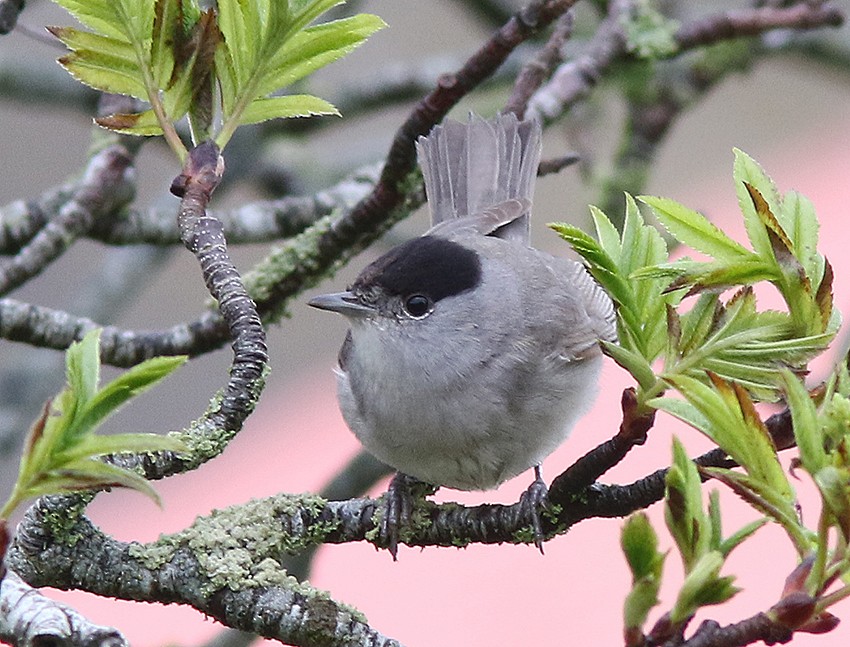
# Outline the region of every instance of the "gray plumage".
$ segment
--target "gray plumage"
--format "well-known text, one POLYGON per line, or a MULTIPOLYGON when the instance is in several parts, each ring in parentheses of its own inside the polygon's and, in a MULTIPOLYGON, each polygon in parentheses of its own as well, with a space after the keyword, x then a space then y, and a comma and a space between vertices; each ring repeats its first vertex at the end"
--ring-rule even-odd
POLYGON ((536 465, 561 444, 577 420, 593 403, 602 359, 598 341, 616 339, 613 304, 579 263, 554 257, 529 247, 527 221, 540 152, 541 130, 536 122, 520 122, 511 114, 486 120, 471 116, 469 123, 447 121, 416 143, 434 225, 424 236, 395 248, 366 268, 347 292, 315 298, 311 305, 345 314, 351 325, 337 370, 339 403, 349 427, 372 454, 400 471, 430 483, 460 489, 489 489, 536 465))

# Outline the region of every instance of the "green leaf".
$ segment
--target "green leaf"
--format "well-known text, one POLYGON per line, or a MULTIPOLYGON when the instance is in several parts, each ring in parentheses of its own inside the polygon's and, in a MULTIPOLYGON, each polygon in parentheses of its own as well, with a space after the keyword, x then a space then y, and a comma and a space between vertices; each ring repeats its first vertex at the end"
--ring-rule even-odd
POLYGON ((77 459, 51 472, 50 476, 43 486, 41 492, 33 492, 29 496, 38 496, 51 492, 51 478, 54 484, 65 483, 63 489, 70 491, 108 487, 121 487, 131 489, 143 494, 154 501, 158 505, 162 505, 159 496, 147 480, 135 472, 93 459, 77 459))
POLYGON ((117 410, 130 399, 145 391, 167 376, 186 362, 187 356, 162 356, 148 359, 124 372, 118 377, 103 387, 88 403, 86 407, 78 412, 79 419, 75 422, 79 428, 87 432, 102 423, 106 418, 117 410))
POLYGON ((768 516, 783 527, 801 558, 809 554, 812 544, 809 531, 801 524, 797 514, 796 502, 762 481, 756 478, 730 470, 718 468, 702 468, 702 472, 724 484, 751 506, 768 516))
POLYGON ((665 522, 678 547, 686 572, 690 570, 701 556, 709 550, 711 539, 711 523, 703 509, 701 481, 696 467, 687 455, 684 448, 678 439, 673 437, 673 462, 666 476, 665 505, 665 522))
POLYGON ((108 36, 125 38, 126 28, 116 17, 116 0, 54 0, 55 3, 63 7, 85 26, 108 36))
POLYGON ((615 261, 599 243, 589 235, 580 229, 567 223, 551 223, 547 225, 572 246, 575 251, 584 259, 590 273, 616 303, 627 308, 632 312, 635 308, 631 287, 620 273, 615 261))
POLYGON ((292 14, 290 30, 299 30, 307 26, 317 18, 334 7, 344 4, 345 0, 290 0, 290 10, 292 14))
POLYGON ((139 475, 100 461, 96 457, 114 453, 168 451, 188 453, 186 446, 174 437, 145 434, 121 434, 103 437, 94 435, 94 428, 108 415, 129 399, 156 383, 184 362, 185 357, 159 357, 150 359, 132 368, 102 388, 98 390, 100 329, 86 334, 81 341, 72 344, 66 352, 67 385, 45 408, 30 430, 21 459, 18 476, 11 495, 2 508, 3 515, 7 515, 27 497, 113 486, 131 487, 157 500, 151 486, 139 475))
POLYGON ((645 267, 633 272, 630 277, 641 280, 660 278, 673 280, 667 288, 667 292, 688 287, 688 296, 708 290, 724 289, 741 285, 749 285, 762 281, 776 279, 776 272, 763 260, 754 256, 748 259, 729 263, 714 262, 700 263, 685 259, 674 262, 645 267))
POLYGON ((150 54, 151 66, 154 81, 160 89, 167 87, 174 71, 175 51, 182 44, 183 20, 183 0, 155 0, 154 9, 155 14, 152 33, 150 54))
POLYGON ((636 513, 628 518, 621 532, 621 545, 632 574, 632 587, 624 603, 624 625, 627 630, 642 627, 646 620, 651 609, 659 603, 658 594, 661 583, 665 554, 658 551, 658 538, 645 513, 636 513))
POLYGON ((771 245, 765 227, 754 206, 749 192, 746 187, 745 183, 757 189, 763 197, 774 214, 779 212, 779 195, 775 185, 759 164, 740 149, 733 149, 735 160, 733 170, 736 191, 740 208, 744 216, 744 221, 747 233, 754 250, 761 258, 769 258, 772 253, 771 245))
POLYGON ((85 408, 97 392, 100 377, 100 362, 99 351, 101 329, 95 329, 85 334, 82 340, 71 344, 66 353, 66 378, 69 391, 73 394, 75 400, 72 410, 67 413, 73 416, 85 408))
POLYGON ((385 22, 377 16, 369 14, 360 14, 307 28, 291 36, 274 54, 259 79, 254 96, 265 96, 302 78, 322 67, 341 58, 363 43, 371 35, 386 26, 385 22))
POLYGON ((766 518, 762 518, 747 524, 724 540, 718 545, 717 549, 724 557, 728 557, 731 552, 745 540, 751 536, 759 529, 765 525, 769 520, 766 518))
POLYGON ((652 389, 657 383, 658 379, 652 369, 651 365, 646 361, 644 357, 620 345, 602 340, 601 344, 604 352, 611 357, 616 363, 629 372, 643 389, 648 390, 652 389))
POLYGON ((842 534, 844 543, 850 541, 850 468, 827 465, 812 475, 826 505, 842 534))
POLYGON ((616 228, 604 212, 591 204, 590 209, 591 214, 597 234, 597 238, 600 246, 611 259, 619 259, 622 254, 622 250, 620 242, 620 235, 616 228))
POLYGON ((79 50, 60 58, 59 63, 76 79, 91 87, 102 91, 127 95, 144 100, 148 99, 148 94, 145 86, 140 79, 140 71, 136 63, 129 63, 124 59, 91 50, 79 50))
POLYGON ((750 398, 744 389, 735 383, 731 383, 711 374, 711 386, 691 377, 683 376, 667 377, 668 381, 687 399, 686 403, 668 398, 652 399, 648 404, 653 407, 664 410, 681 419, 706 435, 748 471, 752 477, 775 491, 793 506, 794 497, 792 489, 779 462, 774 445, 750 398))
POLYGON ((329 102, 314 96, 301 94, 259 99, 254 100, 245 110, 240 121, 241 124, 247 124, 256 123, 276 118, 307 117, 317 115, 333 115, 340 116, 338 110, 329 102))
POLYGON ((122 66, 138 70, 138 65, 136 53, 129 41, 122 37, 118 38, 98 34, 69 27, 56 27, 50 26, 47 30, 73 51, 84 50, 95 51, 122 61, 122 66))
POLYGON ((149 453, 169 451, 179 454, 188 454, 188 448, 182 441, 172 436, 147 433, 126 433, 124 434, 96 435, 92 434, 86 436, 74 445, 72 449, 62 452, 61 457, 62 461, 73 461, 81 458, 94 457, 126 453, 149 453))
POLYGON ((714 292, 700 295, 692 309, 681 317, 681 335, 679 347, 683 356, 694 351, 704 344, 710 333, 714 331, 719 324, 724 310, 719 301, 719 296, 714 292))
POLYGON ((782 376, 787 403, 791 413, 795 439, 800 453, 800 458, 806 470, 814 476, 828 463, 816 407, 805 387, 797 376, 786 369, 782 371, 782 376))
POLYGON ((789 191, 784 197, 778 217, 792 242, 795 256, 803 266, 806 274, 814 286, 820 285, 824 270, 824 258, 817 250, 819 227, 814 207, 809 199, 794 191, 789 191))
POLYGON ((670 614, 670 619, 673 624, 680 624, 693 616, 700 607, 722 603, 734 596, 740 590, 732 584, 734 578, 730 576, 720 577, 719 572, 725 562, 723 557, 718 551, 711 551, 702 555, 691 571, 686 576, 670 614))
POLYGON ((755 255, 725 234, 702 215, 670 199, 648 196, 639 196, 640 200, 651 207, 659 221, 676 239, 694 249, 722 261, 737 261, 751 259, 755 255))
MULTIPOLYGON (((271 110, 272 104, 259 103, 251 107, 256 100, 265 98, 297 80, 339 58, 364 42, 368 36, 386 25, 378 16, 363 14, 304 28, 309 22, 335 3, 322 1, 300 4, 298 9, 291 11, 288 5, 272 2, 261 10, 251 2, 243 1, 219 6, 219 25, 225 42, 217 48, 215 62, 219 73, 224 124, 215 141, 223 147, 239 123, 252 123, 291 112, 297 116, 311 111, 309 107, 284 110, 282 106, 271 110)), ((320 114, 326 114, 333 108, 328 105, 313 104, 320 114)))

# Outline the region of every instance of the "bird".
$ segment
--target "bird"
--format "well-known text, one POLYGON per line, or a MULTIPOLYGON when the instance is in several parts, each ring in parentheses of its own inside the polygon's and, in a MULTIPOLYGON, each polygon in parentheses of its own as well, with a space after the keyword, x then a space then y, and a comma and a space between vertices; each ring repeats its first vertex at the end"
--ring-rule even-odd
POLYGON ((540 462, 562 444, 579 418, 590 408, 597 392, 602 360, 600 340, 616 341, 616 317, 612 301, 579 262, 551 255, 530 246, 529 217, 541 150, 542 130, 537 120, 522 120, 507 112, 487 120, 471 113, 466 122, 447 119, 415 142, 432 223, 424 235, 398 245, 367 266, 344 292, 315 296, 308 305, 344 315, 350 326, 338 355, 336 375, 338 401, 344 420, 368 452, 397 471, 388 491, 388 546, 396 559, 398 525, 404 523, 411 506, 405 495, 413 481, 459 490, 489 490, 532 468, 536 477, 525 498, 538 547, 542 550, 538 503, 545 503, 546 487, 540 475, 540 462))

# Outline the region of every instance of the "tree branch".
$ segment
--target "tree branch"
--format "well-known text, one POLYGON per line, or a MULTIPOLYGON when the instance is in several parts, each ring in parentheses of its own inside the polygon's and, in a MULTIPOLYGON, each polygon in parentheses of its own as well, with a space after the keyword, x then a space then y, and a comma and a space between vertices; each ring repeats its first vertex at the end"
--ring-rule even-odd
POLYGON ((117 629, 93 624, 73 609, 68 606, 45 597, 24 582, 14 573, 9 571, 0 583, 0 641, 15 647, 32 647, 54 645, 97 647, 126 647, 127 642, 117 629))
POLYGON ((101 595, 123 599, 187 604, 226 625, 297 646, 330 647, 342 644, 369 647, 399 647, 399 643, 372 629, 358 612, 332 600, 328 594, 298 582, 280 567, 281 551, 297 549, 299 532, 320 533, 325 524, 304 525, 321 504, 294 497, 280 496, 223 510, 196 521, 192 527, 151 544, 125 543, 107 537, 81 515, 71 526, 61 521, 62 530, 50 522, 65 515, 68 497, 46 497, 28 510, 9 558, 13 567, 36 585, 48 585, 64 589, 79 588, 101 595), (276 525, 283 519, 294 525, 276 525))
POLYGON ((131 152, 122 144, 114 144, 95 154, 90 160, 78 187, 63 206, 55 218, 48 221, 17 254, 14 258, 0 265, 0 295, 5 294, 39 273, 73 244, 78 237, 90 228, 99 214, 115 211, 132 200, 135 190, 131 152))

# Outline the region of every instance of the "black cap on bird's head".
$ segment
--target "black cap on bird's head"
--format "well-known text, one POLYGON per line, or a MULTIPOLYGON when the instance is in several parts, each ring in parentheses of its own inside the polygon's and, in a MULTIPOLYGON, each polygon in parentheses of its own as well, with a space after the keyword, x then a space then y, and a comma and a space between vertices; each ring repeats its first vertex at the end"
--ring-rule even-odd
POLYGON ((481 282, 481 263, 476 252, 458 243, 440 237, 427 235, 406 242, 394 248, 366 267, 346 292, 316 297, 309 302, 311 306, 355 317, 378 313, 388 302, 401 303, 406 314, 414 318, 421 318, 428 315, 440 300, 472 290, 481 282))

